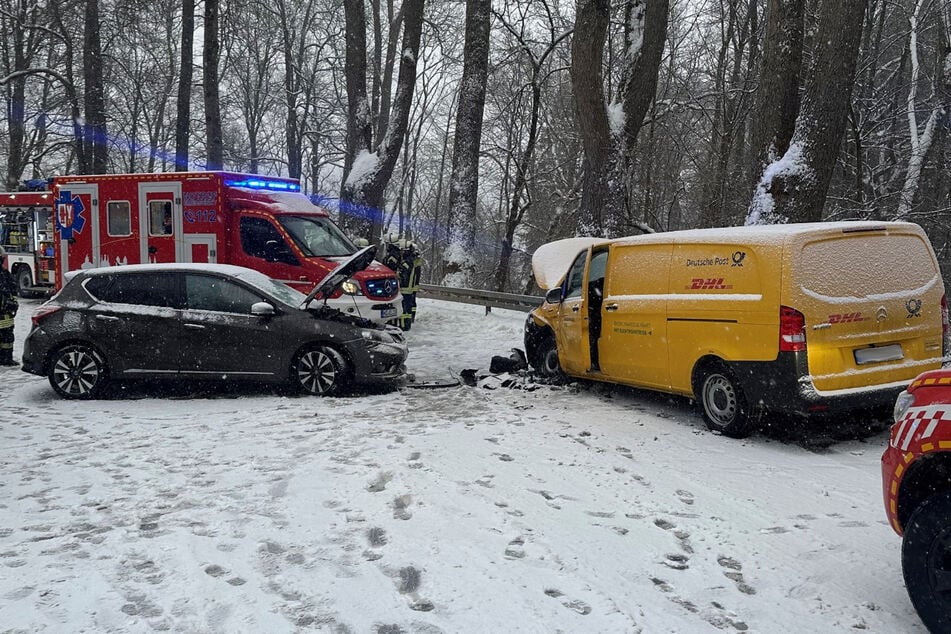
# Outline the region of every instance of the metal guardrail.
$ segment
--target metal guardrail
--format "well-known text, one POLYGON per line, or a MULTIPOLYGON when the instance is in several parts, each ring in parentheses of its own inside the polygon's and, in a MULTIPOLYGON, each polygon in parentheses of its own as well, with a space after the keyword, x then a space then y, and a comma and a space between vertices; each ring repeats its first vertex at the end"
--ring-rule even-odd
POLYGON ((464 288, 458 288, 426 284, 420 284, 420 297, 480 305, 486 307, 486 313, 495 308, 514 310, 528 312, 543 303, 544 298, 538 296, 522 295, 464 288))

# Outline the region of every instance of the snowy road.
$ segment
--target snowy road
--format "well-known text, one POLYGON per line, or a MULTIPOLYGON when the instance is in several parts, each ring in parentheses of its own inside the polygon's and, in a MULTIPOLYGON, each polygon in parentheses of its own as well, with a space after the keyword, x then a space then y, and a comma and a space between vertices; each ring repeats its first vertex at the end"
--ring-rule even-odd
MULTIPOLYGON (((156 398, 140 389, 106 400, 78 403, 58 399, 44 379, 3 368, 0 374, 0 630, 4 632, 546 632, 924 632, 904 591, 899 564, 900 540, 884 522, 879 467, 885 433, 815 451, 760 435, 742 442, 710 434, 687 402, 630 390, 590 386, 544 387, 533 391, 460 387, 321 399, 280 396, 265 389, 198 395, 179 387, 172 398, 156 398)), ((487 368, 490 357, 520 345, 523 314, 423 300, 410 338, 410 369, 425 380, 470 367, 487 368)), ((36 302, 24 302, 16 327, 18 357, 36 302)))

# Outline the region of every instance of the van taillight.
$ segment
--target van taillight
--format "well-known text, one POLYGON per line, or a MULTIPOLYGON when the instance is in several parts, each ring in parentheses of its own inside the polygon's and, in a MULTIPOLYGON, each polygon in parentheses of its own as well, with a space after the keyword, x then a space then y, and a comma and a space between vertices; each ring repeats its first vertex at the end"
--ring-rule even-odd
POLYGON ((62 306, 41 306, 32 313, 31 320, 34 327, 38 327, 41 321, 47 317, 62 309, 62 306))
POLYGON ((780 306, 780 331, 779 348, 780 352, 789 352, 802 351, 806 349, 805 328, 805 319, 803 314, 792 308, 784 306, 780 306))
POLYGON ((949 325, 949 315, 946 295, 943 295, 940 301, 942 322, 942 356, 946 359, 951 351, 949 348, 949 325))

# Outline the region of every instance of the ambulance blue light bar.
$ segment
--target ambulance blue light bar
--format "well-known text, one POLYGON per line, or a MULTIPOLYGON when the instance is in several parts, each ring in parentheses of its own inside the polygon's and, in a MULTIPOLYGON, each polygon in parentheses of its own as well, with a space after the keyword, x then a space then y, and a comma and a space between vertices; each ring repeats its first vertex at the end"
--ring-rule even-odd
POLYGON ((300 185, 292 182, 263 179, 246 179, 238 181, 225 181, 227 186, 253 189, 296 192, 300 192, 300 185))

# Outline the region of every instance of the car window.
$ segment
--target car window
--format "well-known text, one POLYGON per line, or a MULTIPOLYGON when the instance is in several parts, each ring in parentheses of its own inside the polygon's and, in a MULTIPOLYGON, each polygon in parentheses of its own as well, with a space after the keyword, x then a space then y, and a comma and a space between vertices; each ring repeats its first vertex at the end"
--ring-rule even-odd
POLYGON ((575 298, 581 296, 581 291, 584 279, 584 269, 587 257, 587 251, 584 251, 577 256, 568 273, 566 281, 566 290, 564 295, 565 299, 575 298))
POLYGON ((186 304, 188 309, 245 314, 249 314, 252 305, 263 300, 260 296, 242 286, 218 277, 205 275, 186 275, 186 304))
POLYGON ((179 307, 177 277, 170 273, 150 273, 100 275, 87 280, 84 287, 92 296, 102 302, 174 308, 179 307))

